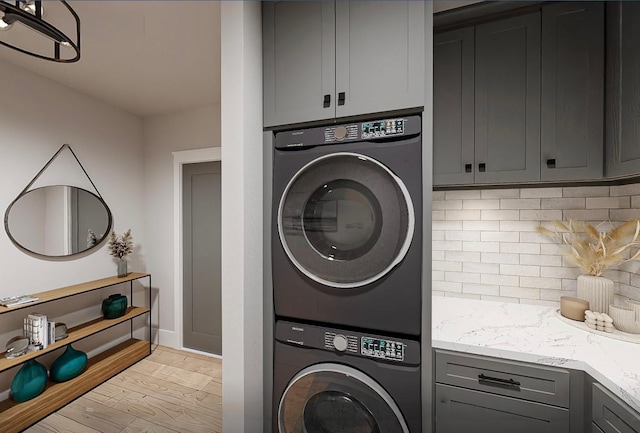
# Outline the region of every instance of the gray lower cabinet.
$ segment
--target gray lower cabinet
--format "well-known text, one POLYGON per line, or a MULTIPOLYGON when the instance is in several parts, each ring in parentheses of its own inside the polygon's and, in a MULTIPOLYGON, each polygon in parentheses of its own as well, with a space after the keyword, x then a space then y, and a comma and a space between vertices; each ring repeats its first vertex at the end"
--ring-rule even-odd
POLYGON ((263 2, 263 40, 264 126, 268 127, 424 106, 425 10, 424 2, 408 1, 376 1, 342 2, 284 1, 286 2, 263 2))
POLYGON ((569 413, 568 409, 483 392, 440 384, 436 384, 436 433, 459 433, 463 432, 486 433, 569 433, 569 413))
POLYGON ((599 383, 594 383, 592 390, 592 416, 594 428, 593 432, 614 433, 640 433, 640 415, 599 383))
POLYGON ((604 119, 603 115, 604 93, 604 5, 600 2, 564 2, 542 7, 542 86, 541 127, 541 181, 548 181, 600 179, 603 174, 603 149, 604 119))
POLYGON ((474 27, 468 27, 434 35, 433 57, 434 61, 433 118, 433 181, 435 185, 474 184, 474 62, 475 56, 474 27))
POLYGON ((475 139, 476 183, 492 183, 538 181, 540 177, 540 12, 478 25, 476 29, 475 114, 475 139))
POLYGON ((436 433, 476 432, 501 433, 582 432, 582 419, 573 421, 570 413, 571 397, 571 374, 568 370, 480 356, 440 350, 435 350, 435 389, 436 433))
POLYGON ((623 177, 640 173, 640 104, 640 38, 640 2, 607 2, 607 23, 606 108, 606 177, 623 177))

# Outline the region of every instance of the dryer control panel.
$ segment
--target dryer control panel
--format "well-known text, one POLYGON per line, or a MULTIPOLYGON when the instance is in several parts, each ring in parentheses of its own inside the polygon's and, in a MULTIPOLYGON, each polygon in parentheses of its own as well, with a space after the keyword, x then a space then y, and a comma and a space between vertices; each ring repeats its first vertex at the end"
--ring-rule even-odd
POLYGON ((403 135, 404 133, 404 124, 405 120, 401 117, 396 119, 389 119, 378 121, 362 123, 361 127, 362 133, 362 139, 367 139, 403 135))
POLYGON ((397 363, 405 365, 420 365, 420 343, 415 340, 384 336, 350 330, 329 328, 321 326, 297 323, 280 320, 276 322, 275 339, 284 343, 297 346, 322 350, 335 353, 341 356, 354 356, 374 359, 382 362, 397 363))

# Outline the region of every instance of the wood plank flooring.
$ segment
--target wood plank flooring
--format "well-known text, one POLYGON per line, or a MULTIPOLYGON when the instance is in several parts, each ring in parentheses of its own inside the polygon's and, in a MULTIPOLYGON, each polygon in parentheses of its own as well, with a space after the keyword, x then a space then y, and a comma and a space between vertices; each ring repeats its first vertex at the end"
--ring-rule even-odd
POLYGON ((29 433, 144 433, 222 433, 222 360, 157 345, 151 355, 96 388, 25 431, 29 433))

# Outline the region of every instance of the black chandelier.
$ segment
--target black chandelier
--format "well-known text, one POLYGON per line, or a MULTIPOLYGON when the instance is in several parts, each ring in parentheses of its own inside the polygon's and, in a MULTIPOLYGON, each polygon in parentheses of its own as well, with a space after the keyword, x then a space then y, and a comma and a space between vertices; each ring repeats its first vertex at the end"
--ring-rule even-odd
POLYGON ((41 0, 18 0, 12 1, 0 0, 0 44, 26 54, 42 59, 63 63, 71 63, 80 60, 80 21, 78 16, 65 0, 51 0, 46 2, 48 9, 57 6, 52 18, 60 19, 61 23, 66 21, 68 30, 75 31, 75 39, 73 39, 60 29, 44 19, 45 13, 41 0), (34 31, 41 36, 50 40, 53 46, 39 44, 37 49, 29 46, 24 40, 21 45, 9 37, 15 24, 21 25, 34 31))

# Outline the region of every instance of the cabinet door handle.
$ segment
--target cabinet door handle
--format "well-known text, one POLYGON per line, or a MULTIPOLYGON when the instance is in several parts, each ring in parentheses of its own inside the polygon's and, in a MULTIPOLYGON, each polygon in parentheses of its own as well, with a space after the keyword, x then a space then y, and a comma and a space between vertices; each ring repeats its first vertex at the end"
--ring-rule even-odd
POLYGON ((516 381, 512 379, 504 379, 487 376, 483 374, 478 374, 478 382, 483 385, 491 386, 509 389, 520 391, 520 382, 516 381))
POLYGON ((329 108, 331 103, 331 96, 330 94, 326 94, 325 96, 324 94, 323 104, 323 108, 329 108))
POLYGON ((480 163, 479 166, 479 171, 481 172, 485 172, 486 170, 486 163, 480 163))
POLYGON ((547 164, 547 168, 556 168, 556 159, 547 159, 546 164, 547 164))
POLYGON ((338 105, 344 105, 346 96, 345 92, 339 92, 338 97, 338 105))
POLYGON ((472 171, 472 164, 465 164, 465 172, 467 173, 471 173, 472 171))

